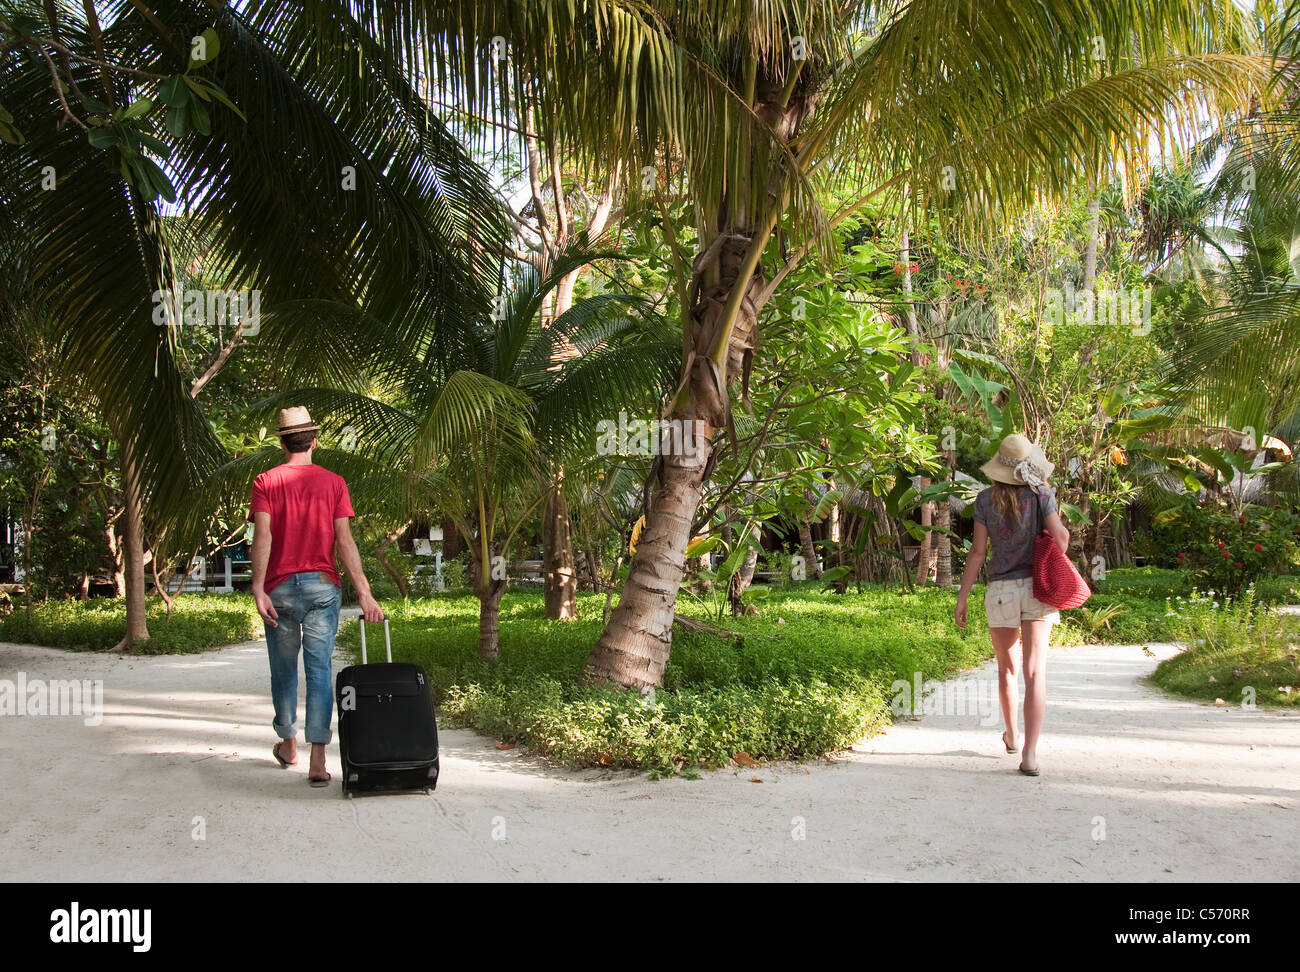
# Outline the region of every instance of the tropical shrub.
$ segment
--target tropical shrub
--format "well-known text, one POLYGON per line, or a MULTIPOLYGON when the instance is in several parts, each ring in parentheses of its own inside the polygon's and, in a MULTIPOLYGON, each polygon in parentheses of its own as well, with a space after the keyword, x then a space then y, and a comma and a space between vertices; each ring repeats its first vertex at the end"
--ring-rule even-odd
POLYGON ((1296 564, 1300 519, 1294 511, 1285 508, 1248 505, 1239 516, 1225 506, 1190 506, 1169 511, 1156 517, 1152 527, 1155 537, 1166 552, 1172 551, 1174 560, 1189 576, 1195 588, 1215 590, 1228 597, 1235 597, 1263 576, 1291 573, 1296 564))

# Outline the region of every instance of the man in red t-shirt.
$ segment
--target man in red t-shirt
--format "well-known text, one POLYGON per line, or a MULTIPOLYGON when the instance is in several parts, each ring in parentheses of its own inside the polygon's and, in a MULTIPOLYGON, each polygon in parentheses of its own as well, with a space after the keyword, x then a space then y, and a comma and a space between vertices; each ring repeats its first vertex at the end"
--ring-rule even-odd
POLYGON ((301 647, 306 678, 306 740, 312 745, 308 778, 312 786, 324 786, 331 780, 325 766, 325 747, 331 740, 333 697, 331 662, 341 599, 340 576, 335 561, 335 549, 357 590, 365 621, 380 622, 384 614, 371 593, 348 522, 354 513, 344 478, 312 463, 318 427, 303 406, 281 410, 278 434, 286 461, 254 479, 249 518, 254 522, 252 593, 265 624, 275 716, 273 725, 280 739, 271 752, 283 768, 298 762, 296 733, 298 656, 301 647))

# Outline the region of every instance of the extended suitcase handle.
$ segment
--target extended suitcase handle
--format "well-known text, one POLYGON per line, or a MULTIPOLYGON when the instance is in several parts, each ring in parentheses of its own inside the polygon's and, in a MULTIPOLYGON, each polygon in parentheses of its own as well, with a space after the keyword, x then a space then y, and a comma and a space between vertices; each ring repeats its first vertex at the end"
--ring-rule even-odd
MULTIPOLYGON (((367 664, 366 648, 365 621, 363 614, 359 619, 361 643, 362 663, 367 664)), ((391 646, 388 618, 385 614, 384 619, 384 628, 387 662, 392 663, 391 646)))

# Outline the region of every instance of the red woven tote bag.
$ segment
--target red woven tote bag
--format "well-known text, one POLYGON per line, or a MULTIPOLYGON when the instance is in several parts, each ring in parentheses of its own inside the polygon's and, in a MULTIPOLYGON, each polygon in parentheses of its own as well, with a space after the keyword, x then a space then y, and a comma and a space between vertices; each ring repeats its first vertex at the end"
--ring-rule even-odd
POLYGON ((1035 542, 1033 572, 1033 596, 1038 600, 1058 609, 1077 608, 1088 600, 1092 592, 1077 569, 1061 550, 1055 539, 1044 528, 1041 521, 1041 500, 1035 493, 1035 505, 1038 518, 1038 529, 1035 542))

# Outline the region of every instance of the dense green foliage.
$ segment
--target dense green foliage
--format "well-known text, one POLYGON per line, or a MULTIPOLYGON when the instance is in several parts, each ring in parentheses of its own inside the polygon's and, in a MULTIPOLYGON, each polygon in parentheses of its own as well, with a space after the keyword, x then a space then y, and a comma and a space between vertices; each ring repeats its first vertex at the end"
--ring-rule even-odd
MULTIPOLYGON (((263 628, 250 595, 188 594, 177 596, 170 619, 161 598, 149 598, 148 617, 152 638, 132 649, 133 653, 150 654, 190 653, 250 640, 260 635, 263 628)), ((24 610, 20 608, 0 621, 0 640, 44 645, 79 651, 99 651, 111 649, 121 638, 126 626, 124 600, 93 598, 85 601, 51 601, 33 605, 30 624, 24 610)))
POLYGON ((1239 515, 1227 507, 1189 505, 1156 519, 1153 530, 1164 559, 1187 570, 1193 583, 1200 588, 1235 594, 1264 577, 1272 577, 1292 569, 1299 549, 1300 516, 1288 508, 1247 505, 1239 515))

